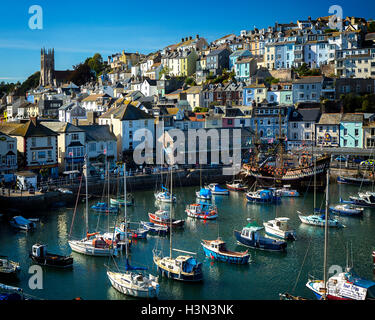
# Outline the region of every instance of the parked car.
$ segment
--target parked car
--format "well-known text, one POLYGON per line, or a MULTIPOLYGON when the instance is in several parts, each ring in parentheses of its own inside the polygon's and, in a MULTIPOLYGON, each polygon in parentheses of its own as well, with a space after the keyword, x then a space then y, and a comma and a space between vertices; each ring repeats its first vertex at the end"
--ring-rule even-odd
POLYGON ((364 161, 365 161, 363 158, 355 157, 351 160, 355 163, 358 163, 359 164, 364 161))
POLYGON ((369 160, 363 161, 359 164, 362 166, 374 166, 375 164, 375 160, 371 159, 367 159, 369 160))
POLYGON ((337 161, 341 162, 345 162, 349 159, 348 158, 343 156, 339 156, 334 159, 337 161))

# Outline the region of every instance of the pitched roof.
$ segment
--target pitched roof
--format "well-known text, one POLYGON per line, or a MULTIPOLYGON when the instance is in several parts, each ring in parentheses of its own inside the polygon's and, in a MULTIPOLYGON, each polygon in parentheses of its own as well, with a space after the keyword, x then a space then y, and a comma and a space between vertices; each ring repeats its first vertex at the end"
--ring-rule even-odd
POLYGON ((111 116, 116 119, 121 120, 119 121, 133 120, 148 119, 153 118, 153 117, 142 110, 136 107, 129 101, 124 101, 124 102, 117 106, 115 106, 111 108, 106 112, 102 115, 101 114, 100 118, 111 118, 111 116))
POLYGON ((30 120, 25 123, 13 124, 15 125, 5 123, 0 125, 0 131, 12 136, 32 137, 53 136, 57 136, 58 134, 53 131, 40 123, 40 121, 36 120, 35 121, 31 120, 30 120))
POLYGON ((321 82, 323 81, 323 76, 308 76, 304 77, 300 78, 302 79, 297 79, 293 81, 293 84, 305 84, 321 82))
POLYGON ((341 113, 323 113, 319 121, 319 124, 340 124, 341 118, 341 113))
POLYGON ((52 121, 42 121, 41 124, 55 132, 59 133, 74 132, 82 132, 83 130, 72 124, 68 122, 52 121))
POLYGON ((318 108, 308 108, 304 109, 294 110, 294 111, 290 113, 290 116, 289 121, 301 121, 316 122, 319 120, 321 113, 320 109, 318 108))
POLYGON ((83 126, 78 126, 78 128, 83 130, 86 134, 86 141, 112 141, 116 140, 116 136, 111 132, 109 126, 107 125, 81 125, 83 126))

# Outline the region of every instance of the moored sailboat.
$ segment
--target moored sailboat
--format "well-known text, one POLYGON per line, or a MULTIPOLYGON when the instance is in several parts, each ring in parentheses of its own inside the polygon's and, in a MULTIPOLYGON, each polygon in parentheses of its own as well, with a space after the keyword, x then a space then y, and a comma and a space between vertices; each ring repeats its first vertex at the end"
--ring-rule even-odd
MULTIPOLYGON (((128 257, 128 249, 126 245, 125 269, 123 271, 119 269, 115 271, 107 270, 107 275, 113 287, 118 291, 126 295, 142 298, 156 298, 158 295, 160 286, 158 282, 158 277, 154 276, 151 274, 144 274, 139 271, 146 271, 148 268, 133 266, 130 265, 128 257)), ((125 205, 124 207, 124 228, 125 242, 127 239, 127 210, 125 205)), ((126 175, 124 175, 124 197, 126 200, 126 175)), ((124 173, 126 168, 124 163, 124 173)))
MULTIPOLYGON (((93 256, 107 256, 116 255, 117 251, 116 244, 114 240, 105 239, 99 232, 89 233, 88 224, 88 216, 89 212, 88 205, 88 183, 87 179, 88 171, 86 157, 85 158, 85 173, 86 199, 85 217, 86 231, 86 237, 77 241, 72 239, 68 240, 68 243, 72 250, 72 251, 83 254, 93 256)), ((74 219, 73 217, 72 225, 73 227, 74 219)))
MULTIPOLYGON (((200 263, 192 256, 196 254, 191 252, 175 249, 172 248, 172 220, 173 207, 171 207, 171 216, 169 220, 170 240, 170 249, 169 256, 164 256, 161 250, 157 249, 153 249, 153 260, 157 268, 160 273, 168 278, 181 281, 188 281, 192 282, 201 281, 203 278, 202 263, 200 263), (185 253, 185 255, 180 255, 174 258, 172 254, 173 250, 174 251, 185 253)), ((173 186, 173 172, 171 172, 171 191, 173 186)))

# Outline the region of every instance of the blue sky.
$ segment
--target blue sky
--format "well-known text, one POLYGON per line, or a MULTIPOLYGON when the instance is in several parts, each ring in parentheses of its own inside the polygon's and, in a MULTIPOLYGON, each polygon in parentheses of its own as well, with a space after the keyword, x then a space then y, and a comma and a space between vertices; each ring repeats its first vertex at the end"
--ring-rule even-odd
POLYGON ((55 49, 55 66, 57 70, 66 70, 98 52, 105 58, 110 54, 122 51, 148 53, 179 41, 182 37, 199 35, 210 41, 230 33, 239 34, 242 29, 260 28, 272 25, 276 22, 282 23, 321 16, 328 15, 329 5, 342 5, 344 16, 356 16, 368 19, 375 18, 375 2, 371 0, 341 1, 328 1, 323 0, 307 1, 301 6, 302 1, 263 1, 235 0, 199 1, 195 0, 185 1, 148 0, 134 1, 125 0, 119 1, 41 0, 21 1, 1 1, 2 18, 0 22, 0 81, 12 82, 25 79, 34 72, 40 70, 40 51, 42 47, 55 49), (43 10, 43 30, 30 30, 27 24, 31 16, 28 12, 31 5, 40 5, 43 10))

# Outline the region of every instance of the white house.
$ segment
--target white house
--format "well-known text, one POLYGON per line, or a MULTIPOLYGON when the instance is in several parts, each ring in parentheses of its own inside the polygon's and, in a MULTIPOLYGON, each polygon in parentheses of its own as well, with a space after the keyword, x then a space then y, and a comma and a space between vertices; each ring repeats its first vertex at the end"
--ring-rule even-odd
POLYGON ((85 132, 85 148, 87 156, 89 170, 91 173, 91 169, 105 168, 108 161, 113 168, 117 160, 117 142, 116 137, 113 133, 108 125, 86 125, 77 127, 85 132))
POLYGON ((7 134, 0 132, 0 174, 8 174, 14 172, 17 168, 17 139, 9 136, 7 134))
POLYGON ((86 114, 86 110, 80 106, 77 102, 73 102, 64 105, 59 108, 59 121, 72 123, 74 118, 75 119, 85 119, 87 118, 86 114))
POLYGON ((157 84, 156 80, 145 79, 142 84, 141 86, 141 90, 140 90, 145 97, 156 95, 158 95, 157 84))
POLYGON ((301 109, 292 111, 289 116, 288 125, 288 149, 298 148, 303 146, 308 147, 315 143, 315 124, 319 121, 321 114, 320 108, 309 108, 307 109, 301 109))
POLYGON ((51 121, 42 121, 41 124, 58 134, 58 163, 60 172, 77 170, 81 172, 84 162, 84 156, 86 151, 85 146, 85 140, 86 136, 84 130, 67 122, 51 121))
POLYGON ((118 158, 125 153, 133 151, 141 141, 136 141, 133 139, 137 130, 142 130, 147 129, 154 138, 154 117, 141 110, 139 105, 129 101, 125 100, 110 109, 99 118, 99 124, 105 124, 110 125, 117 139, 117 146, 118 158))
POLYGON ((47 176, 57 176, 58 171, 57 148, 58 150, 57 138, 58 134, 41 124, 39 120, 35 117, 33 117, 29 120, 22 123, 5 123, 0 125, 0 130, 8 135, 17 139, 17 147, 18 153, 23 157, 22 161, 19 165, 28 170, 43 172, 47 176))

